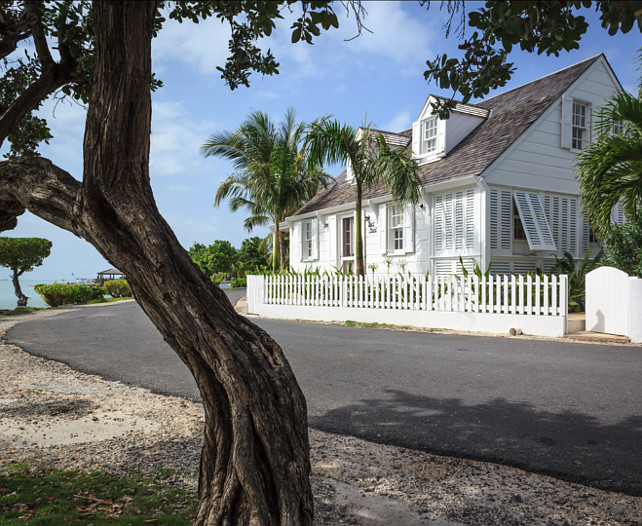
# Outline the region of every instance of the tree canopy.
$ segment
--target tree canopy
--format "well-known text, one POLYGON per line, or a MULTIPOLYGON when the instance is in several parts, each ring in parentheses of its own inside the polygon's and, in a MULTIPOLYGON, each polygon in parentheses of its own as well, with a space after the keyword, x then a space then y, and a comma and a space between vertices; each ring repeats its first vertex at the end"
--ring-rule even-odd
POLYGON ((27 305, 28 298, 22 293, 18 278, 26 272, 29 272, 43 264, 45 258, 49 256, 52 248, 52 242, 43 238, 22 238, 0 237, 0 266, 6 267, 12 270, 12 276, 15 294, 18 299, 18 307, 23 307, 27 305))
MULTIPOLYGON (((459 48, 463 53, 463 57, 455 58, 443 54, 427 62, 428 67, 424 74, 427 81, 434 81, 441 89, 452 89, 452 99, 460 97, 464 103, 487 95, 493 90, 506 85, 516 70, 514 63, 508 60, 511 50, 517 46, 524 51, 557 56, 563 51, 578 49, 580 40, 587 30, 588 24, 583 9, 594 8, 599 15, 601 26, 611 35, 630 32, 635 26, 642 33, 642 1, 572 0, 488 1, 470 11, 465 10, 470 4, 460 0, 446 3, 450 18, 444 29, 447 37, 455 24, 457 36, 461 41, 459 48), (473 30, 466 35, 466 26, 473 30)), ((446 118, 454 105, 454 100, 441 99, 433 105, 446 118)), ((422 0, 422 4, 431 6, 430 0, 422 0)))

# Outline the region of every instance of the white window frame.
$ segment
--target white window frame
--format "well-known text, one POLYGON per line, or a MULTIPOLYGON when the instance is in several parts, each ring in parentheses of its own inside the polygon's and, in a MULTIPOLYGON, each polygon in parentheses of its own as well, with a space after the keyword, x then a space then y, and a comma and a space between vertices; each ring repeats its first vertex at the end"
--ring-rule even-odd
POLYGON ((572 126, 571 149, 580 150, 587 146, 589 142, 589 129, 588 124, 590 113, 589 104, 576 100, 572 100, 572 110, 571 114, 572 126))
POLYGON ((438 144, 438 118, 434 116, 422 121, 421 126, 421 155, 426 155, 434 153, 437 151, 438 144))
POLYGON ((304 221, 303 228, 303 255, 304 259, 312 259, 314 254, 313 247, 314 238, 313 231, 313 225, 312 220, 304 221))
POLYGON ((388 247, 388 251, 392 253, 399 253, 404 252, 405 247, 404 244, 405 211, 403 205, 398 203, 391 203, 388 208, 389 216, 388 220, 389 230, 388 237, 390 246, 388 247))

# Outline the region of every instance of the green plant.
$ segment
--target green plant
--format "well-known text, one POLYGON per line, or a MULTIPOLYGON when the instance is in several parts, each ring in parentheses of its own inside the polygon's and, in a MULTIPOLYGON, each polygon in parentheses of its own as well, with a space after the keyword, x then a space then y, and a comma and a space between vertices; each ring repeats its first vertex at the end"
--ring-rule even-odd
POLYGON ((132 295, 130 287, 126 279, 116 279, 114 280, 109 280, 104 283, 104 287, 107 292, 112 298, 116 298, 131 297, 132 295))
POLYGON ((86 304, 92 302, 96 302, 103 301, 106 291, 103 287, 92 285, 74 285, 67 283, 55 283, 51 284, 39 284, 34 287, 35 291, 40 294, 42 298, 49 306, 54 307, 67 304, 86 304))
POLYGON ((642 277, 642 215, 632 219, 623 225, 613 225, 610 232, 603 240, 604 249, 606 256, 604 263, 619 269, 627 273, 632 276, 642 277))
POLYGON ((14 291, 17 298, 17 308, 26 307, 28 299, 22 292, 19 281, 19 277, 25 272, 29 272, 36 267, 41 266, 45 258, 51 253, 52 242, 46 239, 40 238, 20 238, 0 237, 0 265, 11 269, 13 273, 12 279, 14 287, 14 291))
POLYGON ((562 258, 556 256, 556 263, 549 273, 554 274, 564 274, 568 275, 568 287, 569 289, 568 302, 570 312, 583 312, 585 307, 585 282, 586 274, 598 267, 604 255, 603 251, 599 252, 594 259, 590 260, 590 251, 587 252, 579 264, 569 252, 565 252, 562 258))
POLYGON ((231 282, 230 287, 233 288, 242 288, 246 287, 247 282, 246 278, 238 278, 231 282))

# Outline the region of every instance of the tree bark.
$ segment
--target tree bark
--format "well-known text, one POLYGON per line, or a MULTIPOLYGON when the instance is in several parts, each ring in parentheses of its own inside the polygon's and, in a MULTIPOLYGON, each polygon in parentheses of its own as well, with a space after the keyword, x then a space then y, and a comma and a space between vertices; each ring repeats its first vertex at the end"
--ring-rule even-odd
POLYGON ((13 271, 12 282, 13 280, 14 291, 17 298, 17 308, 22 308, 27 306, 28 299, 26 295, 22 292, 21 287, 19 281, 19 273, 17 268, 14 268, 13 271))
POLYGON ((96 52, 93 90, 88 111, 84 144, 84 171, 82 184, 45 159, 18 159, 0 163, 0 226, 10 225, 25 208, 91 242, 110 263, 127 275, 136 300, 195 377, 204 404, 206 424, 199 482, 199 503, 195 525, 311 525, 314 507, 309 482, 309 453, 306 402, 283 352, 267 333, 236 313, 223 292, 213 285, 194 264, 156 208, 149 179, 151 44, 155 2, 95 2, 96 52))

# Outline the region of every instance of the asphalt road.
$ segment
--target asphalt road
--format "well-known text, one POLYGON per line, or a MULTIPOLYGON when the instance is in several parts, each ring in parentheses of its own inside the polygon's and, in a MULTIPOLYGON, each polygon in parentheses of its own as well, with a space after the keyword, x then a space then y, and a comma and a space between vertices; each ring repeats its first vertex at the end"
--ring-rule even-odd
MULTIPOLYGON (((256 319, 283 347, 307 398, 310 424, 319 429, 437 453, 493 461, 609 489, 642 496, 642 348, 545 341, 520 338, 496 338, 362 328, 256 319)), ((54 317, 20 323, 8 332, 7 340, 37 355, 65 362, 73 368, 155 391, 198 400, 199 395, 192 377, 134 302, 82 308, 54 317)), ((229 291, 238 296, 243 291, 229 291)))

